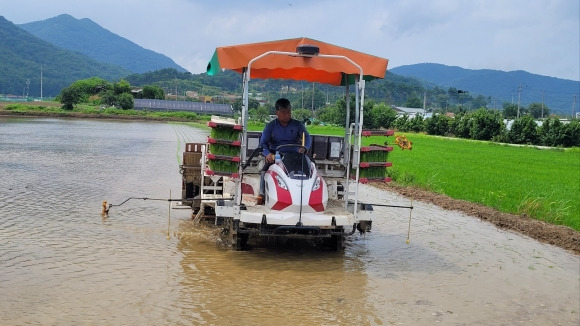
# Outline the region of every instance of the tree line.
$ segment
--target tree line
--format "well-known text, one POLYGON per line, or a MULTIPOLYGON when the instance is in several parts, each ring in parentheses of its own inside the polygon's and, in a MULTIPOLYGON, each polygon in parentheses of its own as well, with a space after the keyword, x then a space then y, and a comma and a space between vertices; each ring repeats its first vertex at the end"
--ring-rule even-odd
POLYGON ((124 109, 134 109, 134 98, 157 99, 165 99, 165 94, 162 88, 157 85, 144 85, 140 90, 133 90, 128 81, 122 79, 118 82, 112 83, 97 77, 87 79, 79 80, 62 90, 56 99, 63 104, 63 109, 68 110, 72 110, 76 104, 83 103, 87 103, 93 105, 104 105, 116 107, 124 109))
MULTIPOLYGON (((580 123, 578 119, 565 122, 556 117, 548 117, 538 122, 535 111, 538 107, 538 103, 533 103, 526 107, 520 107, 520 116, 514 118, 511 108, 511 104, 506 104, 504 112, 482 108, 467 112, 459 112, 453 115, 438 113, 426 118, 421 115, 410 116, 406 115, 399 116, 392 107, 382 102, 378 103, 373 100, 366 100, 364 104, 364 129, 394 129, 401 132, 422 132, 427 134, 506 143, 529 145, 537 145, 555 147, 567 147, 580 146, 580 123)), ((346 115, 346 102, 344 96, 336 102, 313 112, 307 109, 293 109, 293 115, 295 119, 316 124, 325 123, 345 127, 346 115)), ((250 112, 249 116, 258 121, 264 121, 268 115, 275 113, 272 106, 259 106, 255 103, 249 106, 250 112)), ((350 123, 354 122, 354 96, 350 104, 350 123)), ((544 108, 545 112, 549 112, 549 108, 544 108)))
MULTIPOLYGON (((368 95, 380 92, 381 84, 375 84, 375 88, 370 88, 364 103, 365 129, 395 129, 399 131, 423 132, 427 134, 521 144, 570 147, 580 145, 580 127, 577 119, 564 123, 556 117, 550 117, 550 109, 540 103, 532 103, 526 107, 504 102, 502 110, 485 108, 489 102, 480 95, 474 97, 464 91, 453 88, 445 90, 436 87, 430 91, 446 106, 441 106, 431 112, 431 117, 425 118, 421 115, 409 116, 398 116, 390 101, 378 100, 368 95), (466 103, 479 106, 477 110, 466 110, 466 103), (535 120, 543 118, 539 125, 535 120), (506 124, 504 120, 514 119, 506 124)), ((294 118, 309 123, 321 123, 345 126, 346 112, 346 97, 334 94, 333 86, 300 88, 305 85, 294 81, 275 80, 265 81, 252 90, 254 94, 260 94, 264 101, 249 98, 250 117, 261 122, 275 112, 273 104, 278 97, 287 97, 292 101, 294 118), (267 82, 275 83, 276 92, 267 91, 267 82), (259 87, 264 87, 264 93, 259 93, 259 87)), ((193 83, 198 86, 220 94, 216 85, 206 86, 196 80, 192 80, 191 74, 178 72, 173 69, 165 69, 156 73, 135 75, 130 79, 142 85, 137 90, 126 80, 122 79, 118 82, 112 83, 97 77, 77 81, 62 90, 57 99, 63 104, 63 108, 69 110, 79 103, 114 106, 124 109, 132 109, 134 105, 133 98, 166 99, 166 93, 162 79, 172 77, 186 84, 193 83), (146 81, 152 83, 143 85, 146 81)), ((408 107, 421 107, 418 92, 423 89, 415 80, 397 76, 409 82, 392 84, 392 88, 408 95, 402 105, 408 107)), ((241 97, 231 103, 235 111, 241 111, 241 97)), ((351 123, 354 119, 354 96, 350 96, 351 123)), ((223 73, 220 77, 229 80, 237 75, 230 73, 223 73)), ((388 92, 386 97, 392 100, 396 94, 388 92)), ((225 83, 233 87, 235 83, 225 83)))

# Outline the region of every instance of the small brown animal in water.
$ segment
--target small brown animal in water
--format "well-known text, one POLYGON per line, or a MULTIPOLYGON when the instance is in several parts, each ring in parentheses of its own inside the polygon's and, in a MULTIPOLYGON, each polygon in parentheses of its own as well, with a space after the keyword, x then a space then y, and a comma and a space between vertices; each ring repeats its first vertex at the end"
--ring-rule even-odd
POLYGON ((107 201, 103 201, 102 206, 102 211, 101 213, 102 217, 108 217, 108 213, 109 209, 107 206, 107 201))

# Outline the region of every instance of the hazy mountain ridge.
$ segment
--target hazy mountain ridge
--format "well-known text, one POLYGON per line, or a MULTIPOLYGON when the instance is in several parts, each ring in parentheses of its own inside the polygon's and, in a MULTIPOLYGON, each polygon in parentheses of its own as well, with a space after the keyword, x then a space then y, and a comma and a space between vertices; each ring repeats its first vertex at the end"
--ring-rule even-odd
POLYGON ((570 114, 574 103, 574 95, 576 95, 576 113, 578 109, 580 86, 580 81, 569 80, 534 74, 520 70, 507 72, 498 70, 486 69, 475 70, 433 63, 421 63, 412 65, 407 65, 389 69, 390 72, 403 76, 413 77, 423 81, 426 87, 432 87, 436 85, 445 89, 451 87, 467 91, 473 94, 479 94, 492 97, 492 104, 497 103, 501 106, 502 102, 517 103, 519 94, 521 105, 525 106, 535 102, 541 103, 543 98, 544 103, 555 112, 570 114))
POLYGON ((41 39, 65 49, 82 53, 96 60, 117 65, 136 73, 142 73, 167 68, 173 68, 182 72, 186 71, 183 67, 179 66, 170 58, 164 55, 142 47, 102 27, 88 18, 78 19, 66 14, 44 20, 18 25, 18 26, 41 39))

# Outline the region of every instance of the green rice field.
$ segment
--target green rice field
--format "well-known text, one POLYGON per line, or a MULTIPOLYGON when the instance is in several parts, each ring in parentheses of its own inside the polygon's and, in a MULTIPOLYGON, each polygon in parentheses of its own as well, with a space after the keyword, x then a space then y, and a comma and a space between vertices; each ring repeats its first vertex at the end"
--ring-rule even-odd
MULTIPOLYGON (((580 231, 580 149, 538 149, 534 147, 523 147, 451 138, 436 137, 419 134, 406 134, 407 138, 413 142, 413 150, 403 150, 396 147, 389 157, 393 165, 390 169, 390 175, 397 183, 416 186, 452 197, 486 205, 504 212, 525 215, 555 224, 562 224, 580 231)), ((390 137, 389 141, 394 143, 394 137, 390 137)))

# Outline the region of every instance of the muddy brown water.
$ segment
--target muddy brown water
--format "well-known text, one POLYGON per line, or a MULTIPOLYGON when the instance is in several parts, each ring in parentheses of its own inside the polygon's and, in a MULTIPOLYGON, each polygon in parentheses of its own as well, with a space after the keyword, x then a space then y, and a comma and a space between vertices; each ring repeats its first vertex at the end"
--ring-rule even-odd
MULTIPOLYGON (((52 119, 0 118, 0 316, 2 325, 406 325, 578 325, 580 321, 580 257, 560 249, 495 227, 472 217, 429 204, 414 202, 409 243, 407 239, 409 210, 376 206, 372 233, 362 236, 356 234, 348 240, 343 254, 308 247, 260 248, 239 252, 227 250, 220 246, 214 229, 193 227, 189 210, 170 210, 166 201, 133 200, 112 209, 108 219, 100 217, 102 200, 117 204, 130 197, 173 198, 180 196, 181 188, 178 160, 185 142, 204 141, 206 132, 178 124, 52 119)), ((366 202, 410 205, 410 199, 361 184, 360 195, 366 202)))

